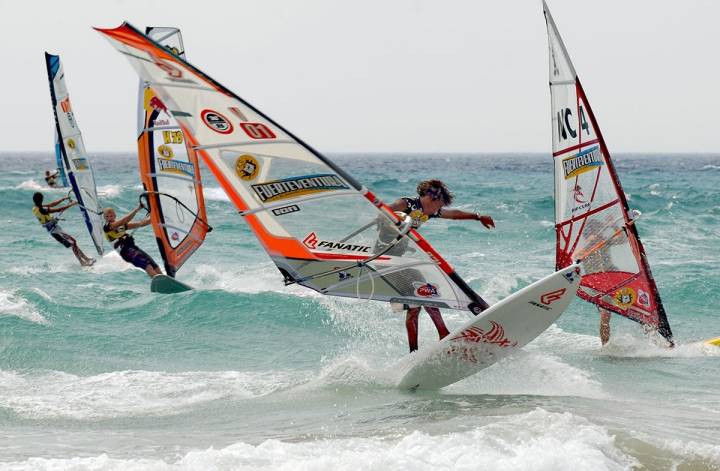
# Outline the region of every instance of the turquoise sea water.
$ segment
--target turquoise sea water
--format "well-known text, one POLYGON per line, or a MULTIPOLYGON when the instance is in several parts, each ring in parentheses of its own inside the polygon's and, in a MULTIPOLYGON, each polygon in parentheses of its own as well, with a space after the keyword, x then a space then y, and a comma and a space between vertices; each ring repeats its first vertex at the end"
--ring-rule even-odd
MULTIPOLYGON (((146 470, 205 469, 434 469, 720 469, 720 350, 691 344, 720 334, 720 155, 616 155, 616 165, 631 206, 643 212, 638 226, 679 346, 671 351, 651 345, 635 323, 614 317, 611 344, 599 347, 597 310, 577 298, 560 320, 521 353, 439 392, 408 393, 393 388, 393 363, 407 352, 403 317, 380 303, 323 297, 300 287, 285 288, 278 273, 215 181, 206 177, 207 216, 215 230, 177 277, 198 289, 174 296, 150 294, 148 277, 110 252, 89 269, 81 268, 67 250, 50 238, 31 215, 31 194, 42 189, 48 199, 63 197, 66 191, 43 189, 41 174, 55 162, 52 154, 0 154, 0 374, 0 469, 146 470)), ((423 233, 487 301, 494 302, 551 272, 554 266, 552 158, 545 155, 351 155, 331 157, 386 201, 412 194, 418 179, 443 178, 457 195, 457 207, 492 214, 498 228, 491 232, 472 222, 435 220, 422 228, 423 233)), ((91 156, 104 202, 126 212, 136 204, 140 187, 133 155, 104 154, 91 156)), ((61 222, 89 254, 92 245, 75 208, 61 222)), ((150 229, 136 232, 136 242, 159 260, 150 229)), ((422 315, 420 346, 437 338, 430 320, 422 315)), ((445 311, 447 323, 458 326, 469 314, 445 311)))

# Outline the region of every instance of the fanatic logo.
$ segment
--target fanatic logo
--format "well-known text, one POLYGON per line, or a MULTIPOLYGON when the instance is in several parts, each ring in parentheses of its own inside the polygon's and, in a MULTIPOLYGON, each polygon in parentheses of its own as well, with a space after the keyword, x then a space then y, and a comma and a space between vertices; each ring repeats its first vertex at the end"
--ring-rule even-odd
POLYGON ((541 303, 545 305, 549 305, 556 301, 561 299, 566 291, 565 287, 561 289, 542 294, 540 298, 541 303))
POLYGON ((313 231, 311 233, 307 235, 305 239, 303 240, 303 244, 307 247, 312 249, 316 249, 317 244, 318 240, 316 235, 313 231))

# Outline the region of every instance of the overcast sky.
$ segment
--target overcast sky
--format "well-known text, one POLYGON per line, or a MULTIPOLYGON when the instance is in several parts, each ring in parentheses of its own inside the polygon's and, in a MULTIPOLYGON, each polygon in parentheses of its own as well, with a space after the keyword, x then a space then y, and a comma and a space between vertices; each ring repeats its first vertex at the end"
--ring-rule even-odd
MULTIPOLYGON (((280 0, 188 1, 70 0, 36 1, 0 0, 0 93, 2 150, 52 150, 54 128, 43 51, 61 55, 74 110, 89 152, 134 151, 137 77, 127 62, 91 26, 114 27, 127 20, 142 30, 147 25, 181 27, 189 61, 323 152, 477 152, 550 151, 549 101, 546 29, 540 0, 447 1, 427 0, 280 0)), ((713 0, 549 0, 549 5, 610 147, 617 152, 720 152, 720 54, 720 2, 713 0)))

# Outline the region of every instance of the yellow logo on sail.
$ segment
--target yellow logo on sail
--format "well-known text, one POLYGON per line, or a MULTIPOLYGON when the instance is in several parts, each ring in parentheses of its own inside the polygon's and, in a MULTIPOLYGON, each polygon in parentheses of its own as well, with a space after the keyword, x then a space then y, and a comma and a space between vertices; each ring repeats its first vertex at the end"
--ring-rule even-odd
POLYGON ((235 171, 239 178, 246 181, 250 181, 255 179, 259 173, 260 167, 259 163, 256 158, 248 154, 244 154, 237 158, 235 165, 235 171))
POLYGON ((632 288, 628 287, 624 287, 615 292, 614 297, 615 304, 619 307, 626 309, 634 303, 637 297, 635 292, 632 288))

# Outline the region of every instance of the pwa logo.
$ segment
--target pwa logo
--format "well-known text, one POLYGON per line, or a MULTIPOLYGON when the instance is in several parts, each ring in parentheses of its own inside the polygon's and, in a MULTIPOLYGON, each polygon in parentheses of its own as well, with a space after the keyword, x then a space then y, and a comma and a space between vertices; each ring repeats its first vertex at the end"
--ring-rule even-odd
POLYGON ((540 302, 545 305, 549 305, 556 301, 560 300, 563 296, 566 291, 565 287, 557 290, 542 294, 540 298, 540 302))
POLYGON ((413 285, 415 289, 415 295, 421 297, 440 297, 438 286, 434 284, 430 283, 426 283, 414 282, 413 285))
POLYGON ((316 249, 318 241, 316 234, 312 231, 311 233, 307 235, 305 239, 303 240, 303 244, 307 247, 311 249, 316 249))

